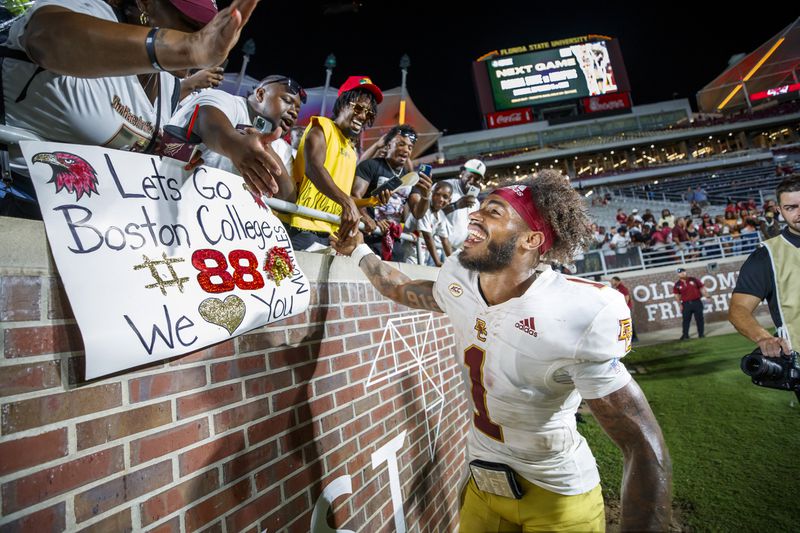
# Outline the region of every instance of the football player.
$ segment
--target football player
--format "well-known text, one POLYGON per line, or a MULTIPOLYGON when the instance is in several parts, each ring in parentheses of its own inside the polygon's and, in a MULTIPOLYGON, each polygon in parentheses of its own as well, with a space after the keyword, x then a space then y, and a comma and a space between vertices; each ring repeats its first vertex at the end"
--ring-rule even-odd
POLYGON ((611 287, 558 273, 547 264, 551 260, 566 263, 589 237, 590 226, 579 195, 557 171, 541 171, 530 183, 497 189, 470 215, 469 234, 461 251, 446 259, 436 281, 412 280, 377 257, 366 245, 361 244, 360 233, 332 243, 338 252, 354 258, 376 288, 386 297, 410 307, 446 313, 452 321, 464 385, 472 406, 467 455, 471 476, 464 490, 460 514, 461 532, 532 531, 605 531, 605 521, 598 469, 586 441, 577 430, 575 414, 582 400, 624 455, 621 528, 638 531, 668 530, 671 510, 671 463, 661 430, 642 391, 619 360, 630 350, 632 330, 629 310, 622 295, 611 287))

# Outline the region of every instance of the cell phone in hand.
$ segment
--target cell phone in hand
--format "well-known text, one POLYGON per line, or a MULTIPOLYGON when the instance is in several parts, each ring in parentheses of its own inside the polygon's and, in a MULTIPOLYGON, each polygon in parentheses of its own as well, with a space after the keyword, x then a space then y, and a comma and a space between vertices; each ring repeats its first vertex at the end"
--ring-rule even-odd
POLYGON ((470 185, 466 193, 467 196, 477 197, 480 191, 478 187, 474 185, 470 185))
POLYGON ((270 133, 272 130, 272 124, 267 120, 263 117, 257 115, 254 120, 252 125, 242 124, 237 124, 235 128, 240 131, 244 131, 251 127, 260 133, 270 133))
POLYGON ((432 175, 432 166, 428 164, 420 164, 418 169, 418 173, 423 174, 424 174, 429 177, 433 176, 432 175))
POLYGON ((394 177, 389 180, 385 182, 373 191, 370 196, 374 197, 386 190, 393 191, 402 185, 402 180, 398 177, 394 177))

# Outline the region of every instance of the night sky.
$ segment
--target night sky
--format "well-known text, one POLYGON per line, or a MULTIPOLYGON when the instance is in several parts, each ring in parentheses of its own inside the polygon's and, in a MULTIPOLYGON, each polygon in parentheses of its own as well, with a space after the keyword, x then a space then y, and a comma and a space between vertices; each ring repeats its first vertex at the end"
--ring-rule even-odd
MULTIPOLYGON (((435 126, 449 134, 480 129, 481 121, 472 82, 470 62, 490 50, 589 34, 600 34, 618 38, 632 89, 632 98, 635 105, 688 96, 695 107, 694 94, 726 68, 731 55, 752 51, 796 19, 797 15, 773 2, 763 2, 769 9, 752 8, 734 9, 732 2, 710 7, 707 3, 639 2, 628 6, 605 3, 531 0, 527 2, 489 1, 484 9, 473 8, 471 2, 364 0, 356 13, 349 2, 338 0, 318 2, 262 0, 242 35, 241 43, 252 36, 258 49, 248 68, 248 74, 257 78, 274 73, 290 74, 306 87, 322 86, 325 80, 324 61, 330 52, 338 59, 331 84, 338 87, 349 74, 368 74, 382 89, 400 86, 399 59, 406 52, 411 60, 407 83, 410 97, 435 126)), ((229 71, 238 69, 242 61, 238 46, 230 55, 229 71)))

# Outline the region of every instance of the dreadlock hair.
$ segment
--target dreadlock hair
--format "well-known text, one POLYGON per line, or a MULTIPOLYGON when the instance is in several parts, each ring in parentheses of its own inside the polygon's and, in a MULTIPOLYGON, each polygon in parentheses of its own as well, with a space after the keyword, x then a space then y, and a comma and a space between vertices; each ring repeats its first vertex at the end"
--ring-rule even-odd
POLYGON ((377 102, 374 95, 368 90, 356 87, 356 88, 342 93, 335 102, 333 108, 333 118, 337 117, 342 110, 352 102, 356 102, 361 96, 367 96, 369 99, 370 110, 373 118, 366 121, 366 126, 371 127, 377 114, 377 102))
POLYGON ((415 129, 409 125, 404 124, 392 127, 385 135, 384 139, 387 144, 395 137, 398 135, 402 135, 405 136, 410 135, 417 136, 417 133, 415 129))
POLYGON ((554 261, 564 264, 570 263, 576 249, 588 247, 591 236, 591 221, 588 216, 582 197, 576 190, 572 188, 567 178, 556 170, 547 169, 540 171, 529 180, 522 184, 530 187, 537 210, 552 229, 556 240, 543 259, 547 261, 554 261))
POLYGON ((780 206, 780 200, 781 194, 785 193, 796 192, 800 191, 800 173, 796 173, 790 175, 783 179, 776 189, 776 198, 780 206))

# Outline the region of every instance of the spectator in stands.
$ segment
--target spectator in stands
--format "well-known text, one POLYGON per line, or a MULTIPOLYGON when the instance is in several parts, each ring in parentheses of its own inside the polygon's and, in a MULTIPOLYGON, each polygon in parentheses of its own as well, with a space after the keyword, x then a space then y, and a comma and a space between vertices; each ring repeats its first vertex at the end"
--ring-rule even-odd
POLYGON ((719 257, 720 253, 719 238, 721 234, 721 228, 707 213, 703 215, 701 224, 699 228, 699 236, 702 243, 702 253, 703 257, 719 257))
POLYGON ((406 262, 417 264, 432 264, 439 267, 443 264, 433 236, 438 236, 442 247, 442 254, 446 257, 450 257, 452 250, 448 237, 451 227, 442 209, 451 202, 452 186, 448 180, 436 182, 433 187, 430 207, 423 217, 418 219, 410 213, 406 221, 406 231, 418 234, 417 238, 423 240, 422 253, 423 257, 418 259, 415 244, 404 240, 404 253, 406 257, 406 262))
POLYGON ((762 240, 766 240, 777 236, 780 234, 781 230, 780 224, 775 216, 774 212, 771 210, 766 210, 763 216, 759 218, 759 227, 762 236, 762 240))
POLYGON ((366 76, 350 76, 340 88, 333 109, 334 120, 318 116, 312 117, 301 140, 294 166, 293 174, 299 183, 297 205, 303 206, 341 216, 341 225, 297 215, 291 217, 289 232, 294 248, 298 250, 328 246, 330 234, 339 230, 344 236, 356 230, 361 215, 350 194, 355 176, 357 157, 354 143, 364 127, 372 124, 377 112, 377 104, 383 100, 382 91, 366 76))
MULTIPOLYGON (((155 149, 162 125, 170 118, 180 98, 180 81, 172 72, 185 76, 190 68, 209 68, 221 63, 238 40, 239 34, 257 4, 257 0, 238 0, 218 14, 213 0, 182 1, 164 0, 105 2, 101 0, 51 0, 36 2, 10 27, 2 64, 4 123, 32 131, 48 140, 96 145, 125 150, 151 152, 155 149)), ((35 195, 30 179, 18 176, 14 186, 35 195)), ((12 157, 20 155, 15 147, 12 157)))
POLYGON ((694 201, 702 208, 706 207, 709 204, 707 191, 700 185, 697 185, 694 192, 694 201))
MULTIPOLYGON (((394 178, 399 178, 407 172, 410 159, 418 134, 411 126, 402 125, 394 127, 368 150, 374 153, 385 147, 385 157, 362 160, 356 168, 356 176, 353 186, 352 195, 359 198, 372 196, 377 189, 394 178)), ((402 230, 402 226, 408 213, 407 203, 412 192, 411 187, 402 187, 394 190, 386 204, 378 207, 361 207, 362 219, 365 225, 365 242, 385 258, 402 261, 402 246, 392 238, 392 248, 383 253, 385 237, 402 230), (378 226, 382 235, 371 235, 378 226), (400 227, 392 231, 392 225, 400 227)), ((427 198, 431 185, 430 176, 420 175, 420 182, 413 192, 417 200, 415 205, 420 203, 418 198, 423 195, 427 198)), ((424 216, 425 210, 414 213, 417 218, 424 216)))
POLYGON ((628 218, 627 214, 625 214, 622 208, 618 208, 617 210, 616 217, 617 227, 622 226, 626 224, 628 218))
POLYGON ((617 233, 613 237, 610 243, 610 247, 615 251, 615 262, 617 268, 621 268, 628 267, 630 263, 629 258, 629 248, 631 241, 630 237, 627 234, 627 229, 623 226, 617 230, 617 233))
POLYGON ((745 220, 740 232, 741 236, 741 252, 749 254, 754 251, 759 241, 759 230, 757 221, 748 217, 745 220))
POLYGON ((663 224, 666 222, 671 229, 675 224, 675 217, 670 212, 670 210, 665 208, 662 211, 661 217, 658 222, 659 227, 663 227, 663 224))
POLYGON ((605 234, 604 239, 601 245, 601 249, 607 269, 613 269, 617 267, 616 262, 616 252, 611 244, 616 233, 616 228, 612 227, 605 234))
POLYGON ((444 180, 450 183, 452 190, 451 203, 443 209, 450 223, 450 243, 454 250, 460 248, 468 234, 467 228, 469 221, 469 214, 478 209, 479 205, 477 200, 478 186, 485 173, 486 165, 478 159, 471 159, 463 164, 458 178, 444 180))
POLYGON ((671 231, 672 233, 672 241, 678 249, 687 249, 690 245, 690 236, 687 231, 686 219, 683 217, 679 217, 675 222, 675 224, 671 231))
POLYGON ((291 147, 280 135, 294 128, 301 106, 306 100, 306 92, 294 79, 281 75, 272 75, 263 79, 247 98, 236 96, 220 90, 207 90, 190 98, 171 120, 170 124, 186 127, 197 109, 194 129, 204 141, 201 147, 203 159, 206 165, 225 170, 242 176, 252 192, 261 195, 265 194, 294 202, 296 197, 295 182, 291 174, 294 159, 291 147), (269 124, 271 133, 258 132, 251 128, 256 117, 263 117, 269 124), (269 185, 274 181, 278 187, 277 191, 269 185), (245 134, 244 127, 250 128, 245 134))
MULTIPOLYGON (((612 287, 622 294, 629 309, 632 317, 633 317, 633 301, 631 297, 629 289, 622 283, 620 278, 616 276, 611 278, 611 283, 612 287)), ((632 323, 632 342, 638 342, 638 338, 636 334, 635 328, 635 324, 632 323)))
POLYGON ((704 312, 702 300, 703 297, 708 297, 708 293, 702 281, 696 278, 688 276, 685 268, 678 268, 679 279, 674 286, 673 292, 682 312, 682 335, 679 340, 684 340, 689 339, 689 329, 692 315, 694 315, 699 338, 704 338, 704 312))
MULTIPOLYGON (((631 215, 627 218, 631 219, 632 217, 633 221, 635 221, 641 223, 643 222, 643 217, 639 215, 639 211, 636 207, 631 211, 631 215)), ((629 222, 629 226, 630 228, 630 224, 629 222)))
POLYGON ((645 223, 649 222, 653 224, 657 222, 653 214, 649 208, 647 208, 642 216, 642 222, 645 223))
POLYGON ((690 207, 690 213, 692 217, 701 217, 702 213, 702 209, 698 203, 693 201, 690 207))

